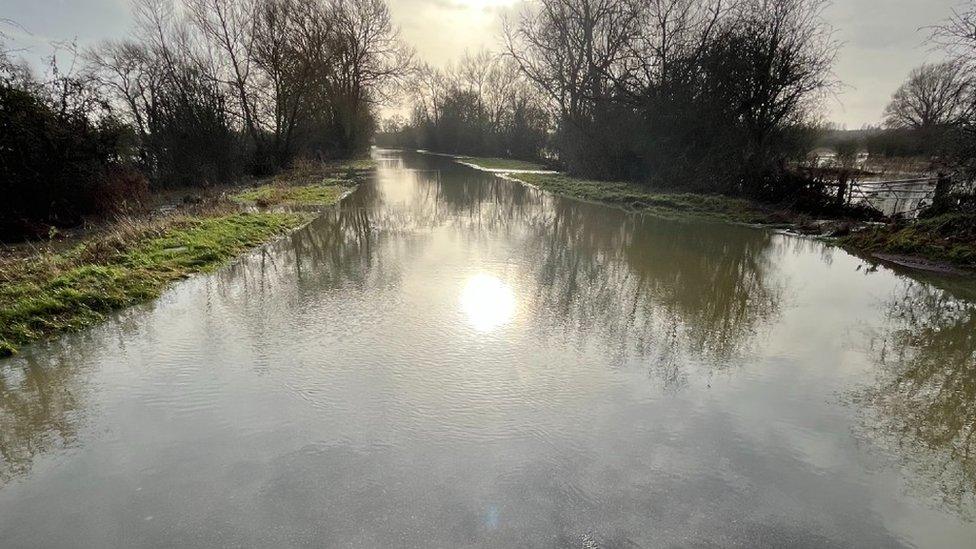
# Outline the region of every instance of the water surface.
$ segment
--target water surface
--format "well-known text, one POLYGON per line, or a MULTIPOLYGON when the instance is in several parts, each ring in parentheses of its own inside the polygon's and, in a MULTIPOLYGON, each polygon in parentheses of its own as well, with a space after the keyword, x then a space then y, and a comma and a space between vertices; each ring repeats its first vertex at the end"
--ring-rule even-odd
POLYGON ((315 223, 219 272, 180 283, 156 303, 128 310, 95 329, 29 348, 20 357, 0 363, 0 547, 597 547, 740 546, 973 547, 976 476, 976 284, 965 279, 919 280, 882 269, 820 243, 746 227, 648 217, 560 198, 434 157, 381 151, 378 177, 315 223))

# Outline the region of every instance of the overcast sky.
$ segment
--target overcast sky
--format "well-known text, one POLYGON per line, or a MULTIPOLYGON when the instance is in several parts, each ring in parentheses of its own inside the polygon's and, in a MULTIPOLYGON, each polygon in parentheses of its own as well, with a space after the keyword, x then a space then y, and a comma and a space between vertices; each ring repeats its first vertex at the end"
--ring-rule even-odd
MULTIPOLYGON (((885 103, 911 68, 925 61, 936 61, 939 57, 924 44, 925 32, 918 29, 941 22, 961 0, 836 0, 825 14, 837 31, 837 38, 844 43, 836 68, 837 76, 845 85, 836 101, 829 105, 828 119, 851 128, 879 122, 885 103)), ((475 51, 483 47, 498 48, 503 14, 519 10, 522 0, 389 0, 396 22, 401 26, 403 38, 416 49, 420 58, 439 65, 448 63, 466 50, 475 51)), ((0 0, 0 18, 11 18, 25 29, 7 29, 15 46, 26 48, 27 56, 35 59, 49 54, 51 41, 76 39, 82 45, 125 35, 130 23, 128 0, 0 0)))

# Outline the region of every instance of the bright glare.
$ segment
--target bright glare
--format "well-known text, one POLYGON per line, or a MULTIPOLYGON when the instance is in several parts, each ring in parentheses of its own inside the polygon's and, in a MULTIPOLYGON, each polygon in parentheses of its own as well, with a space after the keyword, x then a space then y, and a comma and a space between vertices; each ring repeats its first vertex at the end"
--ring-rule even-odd
POLYGON ((511 321, 515 311, 515 297, 511 288, 496 277, 485 274, 478 274, 468 281, 461 295, 461 306, 472 326, 480 332, 489 332, 511 321))
POLYGON ((477 9, 481 9, 499 6, 509 6, 515 3, 518 0, 456 0, 457 3, 464 6, 477 9))

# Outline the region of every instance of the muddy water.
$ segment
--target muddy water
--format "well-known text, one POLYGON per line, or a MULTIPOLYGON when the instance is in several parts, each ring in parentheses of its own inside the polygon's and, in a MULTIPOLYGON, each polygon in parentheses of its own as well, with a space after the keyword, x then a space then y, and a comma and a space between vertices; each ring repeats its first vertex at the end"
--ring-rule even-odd
POLYGON ((968 547, 976 541, 976 434, 976 285, 966 280, 917 280, 879 268, 819 243, 744 227, 639 216, 559 198, 439 159, 383 151, 378 177, 311 226, 211 276, 181 282, 154 304, 125 311, 101 327, 27 349, 20 357, 0 363, 0 543, 1 547, 588 547, 743 546, 968 547))

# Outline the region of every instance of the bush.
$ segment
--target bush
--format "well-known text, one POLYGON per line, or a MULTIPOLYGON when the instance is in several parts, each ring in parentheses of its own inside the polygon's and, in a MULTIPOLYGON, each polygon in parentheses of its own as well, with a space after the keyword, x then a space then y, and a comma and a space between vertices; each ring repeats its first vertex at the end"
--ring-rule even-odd
MULTIPOLYGON (((179 66, 173 68, 174 75, 172 79, 158 85, 154 99, 146 110, 147 130, 141 142, 146 171, 152 175, 155 184, 161 187, 207 186, 232 180, 241 175, 244 155, 240 137, 232 130, 225 94, 204 74, 192 67, 179 66)), ((252 168, 255 173, 262 173, 261 166, 267 160, 251 153, 252 168)))
POLYGON ((149 180, 139 171, 128 165, 115 165, 107 168, 106 172, 98 182, 93 196, 94 200, 94 211, 103 214, 123 214, 128 213, 134 209, 141 209, 148 199, 150 188, 149 180))
POLYGON ((51 226, 70 226, 78 224, 85 216, 110 213, 117 208, 120 200, 135 196, 133 190, 145 189, 145 181, 121 168, 128 162, 127 145, 131 140, 127 129, 109 117, 97 122, 91 121, 83 111, 63 107, 58 112, 46 103, 41 93, 3 82, 0 86, 0 196, 0 238, 9 239, 46 235, 51 226))

